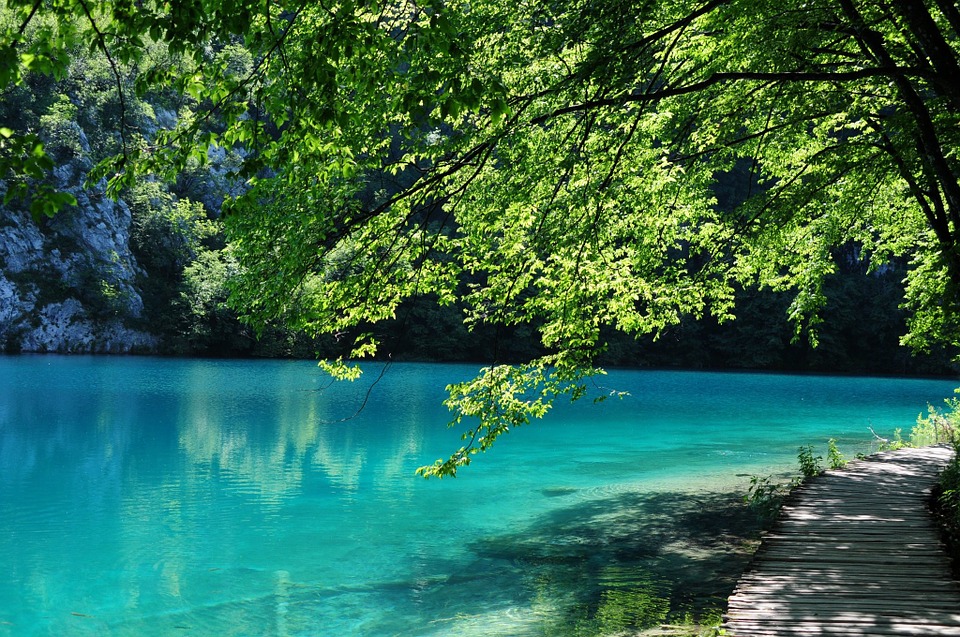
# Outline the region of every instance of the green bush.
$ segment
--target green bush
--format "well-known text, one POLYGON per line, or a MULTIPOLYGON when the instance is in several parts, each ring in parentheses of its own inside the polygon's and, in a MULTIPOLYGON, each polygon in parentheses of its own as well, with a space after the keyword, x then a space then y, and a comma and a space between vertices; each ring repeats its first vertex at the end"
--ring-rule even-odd
POLYGON ((64 162, 80 156, 83 151, 81 140, 81 130, 76 121, 77 115, 77 108, 66 95, 60 95, 57 101, 50 106, 46 114, 40 117, 41 136, 45 140, 46 149, 53 159, 58 162, 64 162))
POLYGON ((956 439, 952 442, 954 450, 954 457, 941 473, 935 499, 934 510, 940 524, 941 532, 950 555, 955 578, 960 576, 960 440, 956 439))
POLYGON ((909 443, 913 446, 922 446, 954 441, 956 437, 957 427, 960 422, 960 402, 957 398, 945 399, 946 409, 937 409, 929 404, 926 417, 922 414, 918 416, 916 424, 911 431, 909 443))
POLYGON ((878 449, 880 451, 885 451, 898 450, 906 447, 910 447, 911 445, 909 441, 905 441, 902 436, 902 428, 896 428, 893 433, 893 439, 881 439, 878 449))
POLYGON ((822 456, 814 456, 812 445, 798 447, 798 460, 801 473, 803 478, 808 479, 819 475, 823 472, 822 461, 822 456))
POLYGON ((789 493, 792 486, 777 482, 773 482, 771 477, 751 476, 747 494, 743 498, 745 503, 756 512, 761 521, 766 522, 773 521, 778 515, 784 500, 789 493))
POLYGON ((839 450, 835 439, 831 438, 828 442, 828 461, 830 469, 843 469, 847 464, 847 460, 839 450))

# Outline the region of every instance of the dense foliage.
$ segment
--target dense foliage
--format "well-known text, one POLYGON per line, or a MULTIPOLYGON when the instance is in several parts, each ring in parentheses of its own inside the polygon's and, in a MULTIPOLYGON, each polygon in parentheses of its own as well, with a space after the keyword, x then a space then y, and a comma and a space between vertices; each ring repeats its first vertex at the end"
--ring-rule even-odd
MULTIPOLYGON (((411 299, 428 296, 442 306, 461 308, 468 330, 499 326, 536 331, 539 351, 518 367, 486 369, 475 381, 450 388, 456 423, 472 415, 464 447, 424 473, 452 474, 500 433, 543 414, 557 394, 581 395, 612 330, 631 335, 667 335, 689 318, 734 319, 743 291, 764 288, 790 295, 786 312, 796 328, 816 341, 830 283, 845 245, 872 271, 907 262, 908 344, 919 349, 957 342, 960 271, 960 159, 960 10, 949 0, 777 0, 617 0, 502 3, 498 0, 398 2, 111 2, 10 2, 0 61, 0 85, 15 86, 31 71, 62 78, 77 46, 101 51, 115 80, 119 97, 117 153, 95 169, 118 194, 150 172, 170 178, 217 152, 237 153, 237 174, 247 180, 224 204, 231 246, 220 265, 235 264, 231 301, 261 329, 277 319, 306 332, 351 336, 353 358, 374 354, 379 343, 371 326, 396 318, 411 299), (154 92, 179 100, 177 121, 148 133, 137 129, 134 98, 154 92), (718 205, 719 182, 739 179, 731 205, 718 205), (125 67, 139 71, 132 90, 123 86, 125 67)), ((30 133, 5 128, 1 170, 37 179, 45 158, 30 133)), ((56 193, 41 192, 33 207, 39 215, 66 203, 56 193)), ((23 194, 13 178, 7 194, 23 194)))

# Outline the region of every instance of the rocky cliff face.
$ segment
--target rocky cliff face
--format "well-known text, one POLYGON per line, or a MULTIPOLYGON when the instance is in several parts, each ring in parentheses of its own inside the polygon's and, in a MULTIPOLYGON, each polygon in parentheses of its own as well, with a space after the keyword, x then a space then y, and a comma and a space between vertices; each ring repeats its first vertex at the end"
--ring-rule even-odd
POLYGON ((126 203, 107 198, 101 189, 86 191, 80 187, 89 165, 79 157, 58 166, 53 175, 57 187, 73 194, 79 200, 76 207, 64 209, 54 218, 34 222, 29 213, 15 205, 0 208, 0 351, 110 353, 149 352, 157 348, 158 338, 136 327, 143 321, 143 303, 135 282, 141 272, 129 247, 131 216, 126 203))

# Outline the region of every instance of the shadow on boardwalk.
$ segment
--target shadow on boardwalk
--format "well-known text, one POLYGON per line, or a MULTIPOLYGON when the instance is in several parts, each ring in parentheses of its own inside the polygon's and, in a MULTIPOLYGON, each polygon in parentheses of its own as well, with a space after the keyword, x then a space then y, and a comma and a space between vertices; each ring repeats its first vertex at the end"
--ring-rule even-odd
POLYGON ((960 586, 952 579, 949 561, 940 540, 939 530, 927 506, 940 469, 951 459, 953 452, 949 447, 938 446, 881 453, 809 481, 794 494, 773 530, 766 536, 751 565, 729 600, 725 634, 743 637, 787 637, 793 635, 960 635, 960 586))

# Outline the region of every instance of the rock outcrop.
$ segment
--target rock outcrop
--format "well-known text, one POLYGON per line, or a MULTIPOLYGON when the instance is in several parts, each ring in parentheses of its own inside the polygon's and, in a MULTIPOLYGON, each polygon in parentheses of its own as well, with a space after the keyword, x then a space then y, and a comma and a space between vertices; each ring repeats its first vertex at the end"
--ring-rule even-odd
POLYGON ((137 326, 143 323, 143 303, 136 283, 141 271, 130 249, 131 215, 126 203, 108 198, 101 189, 84 190, 82 183, 89 166, 82 156, 59 165, 52 174, 56 187, 75 195, 79 205, 64 209, 53 218, 35 222, 29 213, 16 203, 0 209, 0 350, 11 352, 125 353, 155 351, 159 339, 137 326))

